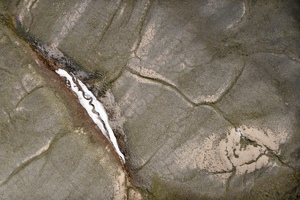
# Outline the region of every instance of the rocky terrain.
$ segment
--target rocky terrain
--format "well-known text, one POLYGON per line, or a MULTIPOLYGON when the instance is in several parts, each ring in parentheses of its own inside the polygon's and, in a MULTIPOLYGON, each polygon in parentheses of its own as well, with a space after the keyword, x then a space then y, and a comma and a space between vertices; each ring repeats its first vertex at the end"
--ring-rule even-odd
MULTIPOLYGON (((221 0, 160 1, 150 0, 132 1, 78 0, 74 1, 18 0, 8 1, 0 0, 0 156, 0 199, 300 199, 300 3, 295 0, 221 0), (110 125, 117 139, 121 154, 101 128, 89 117, 98 111, 93 104, 92 114, 88 114, 72 90, 71 83, 56 73, 58 69, 65 69, 76 83, 83 83, 105 107, 110 125)), ((83 97, 90 101, 92 97, 83 92, 83 97)))

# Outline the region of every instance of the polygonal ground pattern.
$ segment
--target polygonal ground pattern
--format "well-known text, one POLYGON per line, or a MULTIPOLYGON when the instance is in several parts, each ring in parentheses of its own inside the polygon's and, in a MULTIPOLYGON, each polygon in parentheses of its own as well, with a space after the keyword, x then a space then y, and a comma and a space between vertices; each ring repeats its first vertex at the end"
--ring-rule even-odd
POLYGON ((86 198, 90 199, 101 198, 105 199, 116 198, 121 199, 126 197, 125 186, 125 174, 119 161, 112 152, 112 148, 99 134, 99 130, 96 129, 77 102, 73 98, 72 94, 65 88, 65 83, 50 73, 45 73, 43 64, 39 62, 29 47, 5 29, 1 27, 0 38, 0 50, 1 54, 0 63, 0 75, 1 79, 0 90, 2 94, 0 101, 0 176, 0 199, 77 199, 86 198))
MULTIPOLYGON (((299 198, 300 194, 299 187, 300 153, 299 140, 299 81, 300 75, 299 48, 299 4, 296 0, 280 1, 240 1, 236 0, 214 1, 121 1, 113 2, 85 0, 81 1, 57 1, 53 2, 29 0, 10 5, 11 10, 15 15, 17 25, 27 34, 38 39, 54 49, 60 50, 79 64, 84 70, 101 75, 100 78, 91 77, 85 81, 94 92, 107 91, 106 95, 100 97, 110 112, 112 126, 117 131, 122 148, 126 155, 126 166, 133 185, 141 189, 145 199, 209 199, 232 198, 250 199, 299 198)), ((26 77, 24 72, 20 78, 34 82, 23 89, 10 80, 21 80, 15 77, 12 72, 4 68, 1 76, 16 91, 8 94, 7 108, 2 115, 3 122, 11 117, 5 113, 26 103, 31 104, 32 100, 22 100, 22 94, 44 96, 48 89, 39 82, 37 77, 31 78, 32 72, 26 77)), ((56 116, 53 109, 45 110, 46 119, 56 116)), ((81 184, 82 179, 71 179, 76 184, 81 184)), ((111 175, 117 174, 117 168, 112 167, 111 175)), ((3 86, 3 94, 12 89, 3 86)), ((44 101, 55 98, 50 93, 44 101)), ((32 125, 37 129, 36 120, 31 120, 32 125)), ((60 121, 53 118, 52 122, 59 125, 60 121)), ((42 106, 37 108, 36 112, 46 109, 42 106)), ((16 115, 21 116, 23 110, 19 109, 16 115)), ((59 102, 54 106, 61 107, 59 102)))

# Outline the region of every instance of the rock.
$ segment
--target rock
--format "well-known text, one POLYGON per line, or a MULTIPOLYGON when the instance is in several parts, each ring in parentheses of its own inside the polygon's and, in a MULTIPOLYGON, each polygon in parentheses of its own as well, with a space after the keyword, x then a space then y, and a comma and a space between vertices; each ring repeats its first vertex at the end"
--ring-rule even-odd
POLYGON ((0 48, 1 54, 0 63, 0 74, 1 80, 0 89, 2 96, 0 100, 0 151, 1 155, 0 166, 0 199, 94 199, 98 198, 105 199, 126 199, 126 174, 117 156, 113 154, 113 149, 101 134, 75 99, 73 94, 66 87, 65 82, 52 72, 46 69, 30 48, 26 44, 5 28, 1 27, 1 43, 0 48))
MULTIPOLYGON (((282 1, 248 1, 228 0, 220 2, 212 1, 136 1, 123 1, 113 2, 84 0, 52 2, 40 1, 21 1, 17 4, 2 3, 2 8, 15 17, 14 26, 17 30, 22 30, 20 36, 33 46, 40 59, 47 63, 66 63, 74 67, 68 70, 81 78, 106 106, 114 129, 126 158, 126 167, 132 186, 124 186, 128 191, 127 199, 296 199, 300 197, 299 182, 300 162, 299 131, 299 86, 298 82, 300 74, 299 59, 299 3, 294 0, 282 1), (39 41, 40 46, 32 44, 39 41), (45 47, 42 52, 39 47, 45 47)), ((69 140, 83 143, 77 154, 81 154, 86 149, 100 148, 102 153, 90 153, 84 158, 93 160, 103 156, 111 161, 100 166, 111 169, 105 176, 116 177, 121 173, 125 173, 111 152, 104 155, 106 142, 96 145, 80 139, 69 140)), ((20 97, 16 94, 26 93, 39 85, 39 80, 58 85, 56 78, 29 78, 22 73, 22 79, 33 81, 24 88, 20 88, 8 97, 11 109, 15 109, 20 97)), ((74 107, 67 110, 61 118, 69 120, 68 132, 74 132, 73 121, 83 122, 72 113, 85 113, 74 107)), ((81 178, 72 181, 91 193, 91 199, 97 198, 98 189, 88 187, 81 178)), ((48 147, 67 148, 62 152, 67 152, 68 146, 59 145, 67 135, 48 147)), ((112 188, 117 185, 116 178, 103 178, 110 183, 112 188)), ((65 96, 58 104, 65 109, 61 102, 75 100, 70 96, 65 96)), ((54 109, 44 111, 45 115, 53 116, 54 109)), ((47 107, 42 106, 35 109, 39 113, 47 107)), ((6 62, 16 62, 7 55, 6 62)), ((47 105, 48 98, 38 98, 47 105)), ((40 93, 47 88, 43 87, 35 91, 40 93)), ((96 167, 92 167, 95 174, 100 173, 96 167)), ((98 181, 99 187, 103 189, 103 182, 98 181)), ((10 117, 3 114, 3 121, 10 117)), ((57 120, 53 124, 60 124, 62 120, 57 120)), ((76 169, 69 169, 71 174, 76 169)), ((10 83, 10 87, 18 87, 10 83)), ((48 127, 44 124, 41 129, 48 127)), ((28 149, 32 151, 30 144, 28 149)), ((6 42, 5 38, 0 40, 6 42)))

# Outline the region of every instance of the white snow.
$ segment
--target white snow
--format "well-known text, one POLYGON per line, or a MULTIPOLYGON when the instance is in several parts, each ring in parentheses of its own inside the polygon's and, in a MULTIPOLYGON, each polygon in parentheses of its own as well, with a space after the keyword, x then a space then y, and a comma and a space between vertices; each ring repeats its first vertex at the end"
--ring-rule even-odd
POLYGON ((125 163, 125 159, 124 156, 120 150, 118 146, 116 138, 109 124, 108 120, 108 116, 101 102, 99 102, 92 92, 88 89, 84 83, 83 83, 78 79, 72 75, 71 75, 66 71, 62 69, 60 69, 56 70, 57 75, 58 74, 62 77, 66 78, 68 83, 70 86, 72 90, 77 96, 81 105, 84 107, 88 114, 94 122, 100 129, 104 135, 112 144, 115 149, 115 150, 123 162, 125 163))

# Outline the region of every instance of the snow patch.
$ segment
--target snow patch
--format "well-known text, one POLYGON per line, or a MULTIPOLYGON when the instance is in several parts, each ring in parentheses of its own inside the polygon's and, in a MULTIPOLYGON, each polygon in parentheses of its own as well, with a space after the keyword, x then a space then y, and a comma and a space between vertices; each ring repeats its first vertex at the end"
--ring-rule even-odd
POLYGON ((84 83, 83 83, 78 79, 72 75, 71 75, 66 71, 62 69, 57 69, 55 72, 61 76, 67 79, 67 83, 75 94, 76 94, 80 103, 85 109, 90 117, 94 122, 100 129, 103 134, 112 144, 115 150, 123 162, 125 163, 125 158, 118 146, 117 140, 109 124, 108 120, 108 116, 101 102, 99 102, 92 92, 88 89, 84 83))

